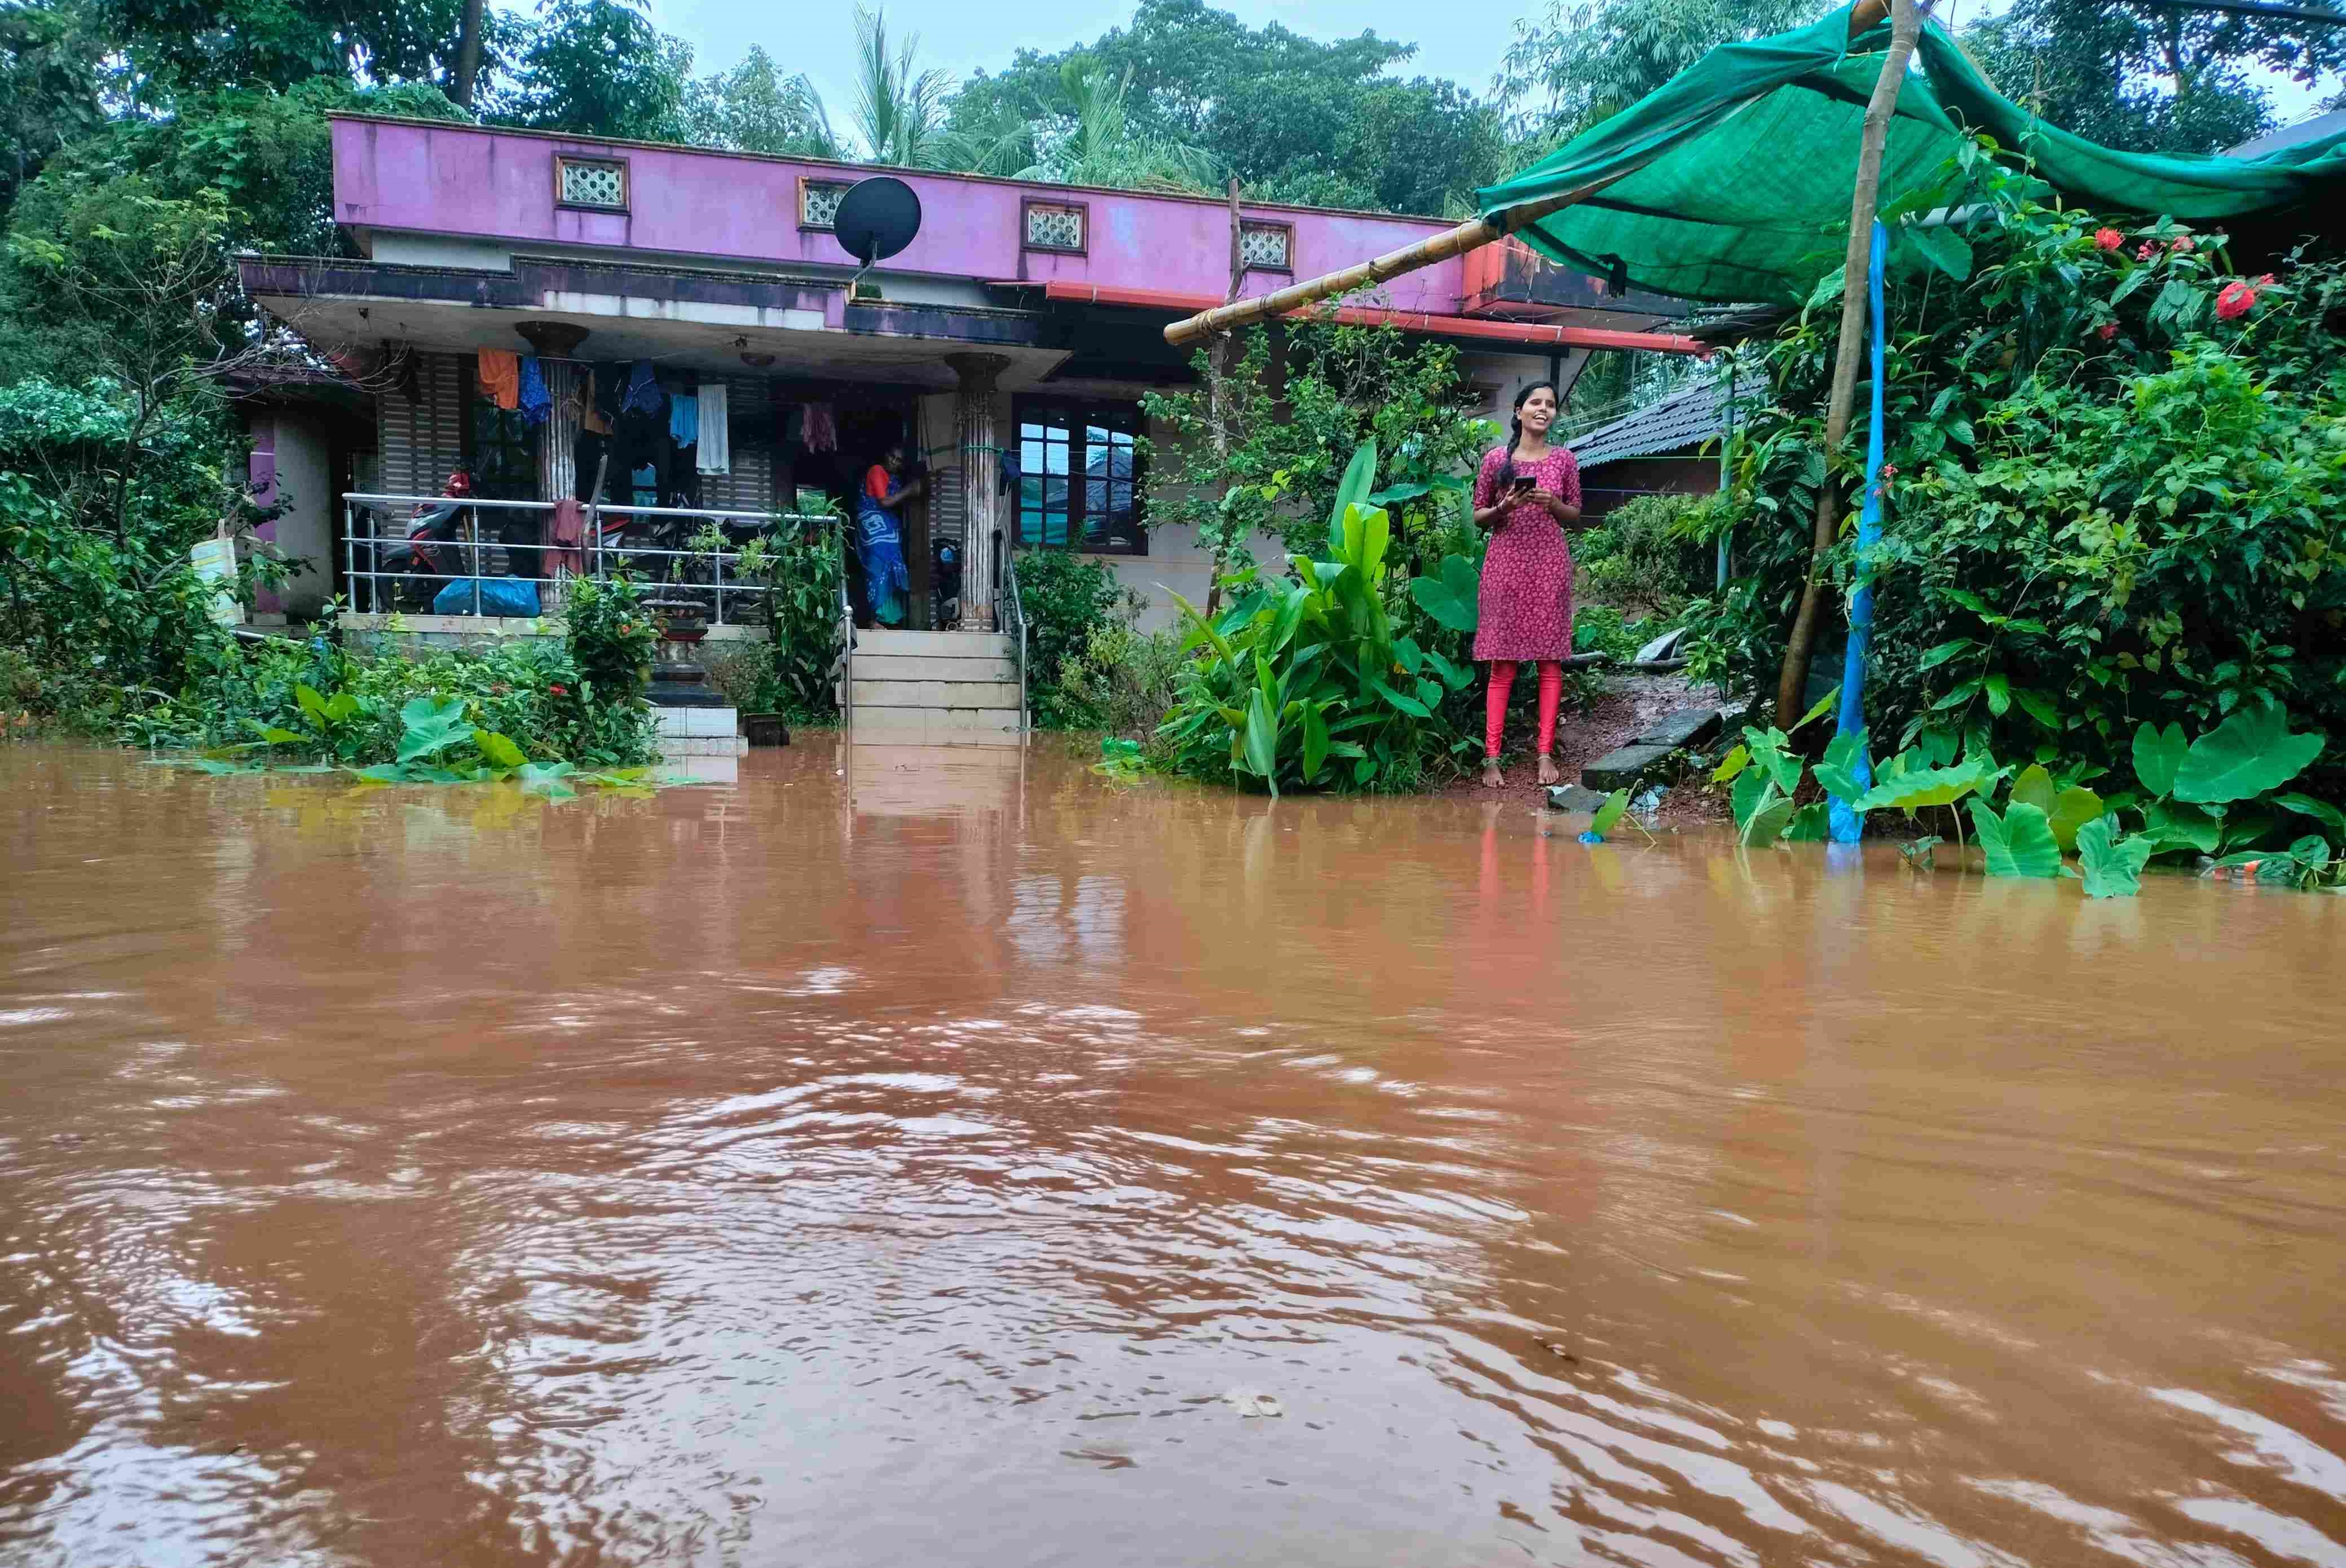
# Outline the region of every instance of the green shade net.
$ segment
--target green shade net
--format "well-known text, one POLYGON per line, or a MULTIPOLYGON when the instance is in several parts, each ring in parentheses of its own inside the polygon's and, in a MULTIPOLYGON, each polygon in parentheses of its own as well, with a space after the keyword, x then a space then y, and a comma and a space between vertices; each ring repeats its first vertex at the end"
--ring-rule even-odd
MULTIPOLYGON (((1842 263, 1865 108, 1890 37, 1886 23, 1851 43, 1846 7, 1806 28, 1719 48, 1629 109, 1603 121, 1515 178, 1478 192, 1483 217, 1621 175, 1594 197, 1524 227, 1520 237, 1551 260, 1603 276, 1620 263, 1637 288, 1716 303, 1798 301, 1842 263)), ((1880 199, 1882 209, 1940 184, 1946 163, 1968 134, 1985 133, 2071 203, 2198 222, 2292 208, 2346 186, 2346 131, 2256 158, 2127 153, 2104 148, 2037 119, 1997 93, 1942 30, 1923 25, 1888 137, 1880 199)))

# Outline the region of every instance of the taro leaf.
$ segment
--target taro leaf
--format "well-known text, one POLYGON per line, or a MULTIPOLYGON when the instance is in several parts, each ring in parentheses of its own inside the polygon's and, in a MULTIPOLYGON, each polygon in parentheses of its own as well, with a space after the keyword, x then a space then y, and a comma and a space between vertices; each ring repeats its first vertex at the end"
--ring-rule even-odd
POLYGON ((1778 788, 1788 796, 1797 791, 1805 766, 1803 759, 1787 750, 1770 745, 1755 748, 1755 757, 1772 777, 1778 788))
POLYGON ((2291 844, 2288 852, 2290 857, 2310 870, 2318 871, 2328 865, 2331 858, 2331 851, 2328 841, 2320 835, 2305 835, 2291 844))
POLYGON ((1395 639, 1392 645, 1394 659, 1402 671, 1413 677, 1419 674, 1423 666, 1425 657, 1423 648, 1412 638, 1404 636, 1395 639))
POLYGON ((2314 818, 2341 839, 2346 839, 2346 813, 2329 804, 2300 793, 2292 793, 2273 798, 2271 804, 2299 814, 2314 818))
POLYGON ((1729 782, 1744 772, 1751 759, 1751 754, 1748 746, 1739 743, 1725 757, 1711 777, 1714 784, 1729 782))
POLYGON ((1855 803, 1860 812, 1885 809, 1910 812, 1924 807, 1952 805, 1977 789, 1993 772, 1984 759, 1974 758, 1954 767, 1912 769, 1879 782, 1855 803))
POLYGON ((1416 683, 1415 692, 1420 701, 1426 708, 1429 716, 1441 703, 1444 695, 1443 685, 1429 677, 1420 677, 1416 683))
POLYGON ((2158 847, 2158 840, 2147 834, 2137 834, 2114 842, 2112 819, 2103 816, 2080 825, 2076 835, 2084 890, 2088 898, 2134 897, 2139 891, 2139 872, 2158 847))
POLYGON ((1748 823, 1775 792, 1768 774, 1765 769, 1753 769, 1745 770, 1735 781, 1729 794, 1734 819, 1740 827, 1748 823))
POLYGON ((295 688, 295 698, 302 712, 322 726, 328 721, 328 707, 325 698, 313 687, 304 683, 298 683, 295 688))
POLYGON ((2251 799, 2275 789, 2302 771, 2323 750, 2324 739, 2320 734, 2289 735, 2286 712, 2279 704, 2268 701, 2242 706, 2216 728, 2193 742, 2175 773, 2173 792, 2178 799, 2204 803, 2219 803, 2251 799))
POLYGON ((1423 718, 1431 718, 1431 710, 1418 698, 1401 693, 1382 678, 1372 680, 1372 687, 1399 710, 1413 717, 1423 718))
POLYGON ((411 700, 402 708, 403 733, 395 757, 401 764, 431 756, 471 738, 472 728, 464 718, 464 703, 459 697, 436 700, 428 696, 411 700))
POLYGON ((345 722, 356 716, 361 708, 360 699, 350 692, 338 692, 325 704, 325 717, 332 723, 338 724, 345 722))
POLYGON ((1971 274, 1974 259, 1972 247, 1949 227, 1913 227, 1903 231, 1903 235, 1924 258, 1956 281, 1964 281, 1971 274))
POLYGON ((1379 764, 1376 759, 1363 755, 1355 760, 1354 780, 1355 786, 1365 786, 1374 779, 1378 771, 1379 764))
POLYGON ((2205 854, 2214 854, 2223 838, 2223 823, 2218 818, 2197 807, 2168 800, 2154 800, 2146 809, 2146 835, 2164 848, 2190 848, 2205 854))
POLYGON ((2065 853, 2075 851, 2078 833, 2086 823, 2097 820, 2105 814, 2106 805, 2097 792, 2082 786, 2075 786, 2060 793, 2048 815, 2049 825, 2057 843, 2065 853))
POLYGON ((1461 555, 1445 555, 1436 575, 1417 576, 1411 583, 1412 598, 1438 625, 1453 632, 1472 633, 1479 626, 1480 573, 1474 564, 1461 555))
POLYGON ((1433 487, 1430 483, 1411 482, 1391 485, 1370 494, 1364 499, 1372 505, 1385 506, 1400 502, 1416 499, 1428 494, 1433 487))
POLYGON ((2045 815, 2039 808, 2020 801, 2011 804, 2000 820, 1985 800, 1975 797, 1967 803, 1986 860, 1986 870, 1989 876, 2052 879, 2059 875, 2062 857, 2045 815))
POLYGON ((1757 812, 1744 824, 1740 837, 1741 842, 1748 847, 1765 847, 1775 842, 1796 815, 1798 809, 1793 801, 1788 799, 1779 799, 1757 812))
POLYGON ((1471 668, 1458 665, 1437 651, 1427 650, 1424 656, 1426 665, 1434 672, 1452 691, 1464 690, 1471 682, 1474 677, 1471 668))
POLYGON ((2010 800, 2035 805, 2050 818, 2053 811, 2057 791, 2049 773, 2042 765, 2032 765, 2022 772, 2014 780, 2010 792, 2010 800))
POLYGON ((408 781, 407 771, 403 766, 395 763, 375 765, 355 770, 355 776, 363 781, 381 784, 392 784, 408 781))
POLYGON ((496 768, 505 769, 520 769, 528 761, 526 756, 515 743, 503 734, 486 729, 475 728, 473 733, 473 740, 485 759, 496 768))
POLYGON ((574 766, 566 760, 550 763, 525 763, 519 770, 519 781, 525 788, 550 786, 566 779, 576 772, 574 766))
POLYGON ((270 745, 298 744, 309 738, 301 734, 264 724, 258 720, 251 720, 252 726, 264 742, 270 745))
POLYGON ((2151 796, 2163 799, 2174 793, 2176 775, 2188 749, 2180 725, 2170 723, 2163 732, 2146 721, 2137 730, 2133 743, 2133 760, 2137 779, 2151 796))
POLYGON ((1793 842, 1823 842, 1830 838, 1830 804, 1824 801, 1815 801, 1798 809, 1784 834, 1786 840, 1793 842))
POLYGON ((1826 748, 1823 759, 1813 769, 1813 774, 1821 787, 1835 799, 1852 805, 1864 794, 1866 789, 1858 782, 1856 769, 1863 755, 1867 736, 1866 730, 1836 734, 1826 748))
POLYGON ((1600 839, 1617 824, 1627 809, 1629 791, 1625 788, 1617 789, 1608 796, 1593 815, 1587 830, 1600 839))
POLYGON ((1250 694, 1245 731, 1243 736, 1244 758, 1248 769, 1265 779, 1274 798, 1278 793, 1276 776, 1278 739, 1278 718, 1266 692, 1259 687, 1250 694))
POLYGON ((1301 706, 1302 740, 1302 776, 1306 782, 1316 781, 1327 759, 1331 742, 1322 708, 1318 703, 1305 702, 1301 706))

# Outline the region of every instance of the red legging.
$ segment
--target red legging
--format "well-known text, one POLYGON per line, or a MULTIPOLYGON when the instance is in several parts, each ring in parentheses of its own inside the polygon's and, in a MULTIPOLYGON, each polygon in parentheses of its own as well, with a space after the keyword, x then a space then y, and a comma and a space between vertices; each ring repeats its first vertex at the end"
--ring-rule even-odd
MULTIPOLYGON (((1517 668, 1516 661, 1490 661, 1486 699, 1486 758, 1494 761, 1499 758, 1504 719, 1517 668)), ((1561 661, 1546 660, 1538 661, 1539 680, 1537 753, 1544 757, 1552 754, 1562 686, 1561 661)))

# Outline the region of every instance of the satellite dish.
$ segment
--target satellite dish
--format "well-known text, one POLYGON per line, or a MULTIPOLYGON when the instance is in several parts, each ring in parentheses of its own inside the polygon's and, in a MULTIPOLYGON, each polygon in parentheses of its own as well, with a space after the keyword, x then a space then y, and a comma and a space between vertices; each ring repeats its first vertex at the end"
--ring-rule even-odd
POLYGON ((842 198, 831 225, 836 241, 865 269, 904 249, 918 233, 923 212, 916 194, 905 182, 893 177, 879 176, 860 180, 842 198))

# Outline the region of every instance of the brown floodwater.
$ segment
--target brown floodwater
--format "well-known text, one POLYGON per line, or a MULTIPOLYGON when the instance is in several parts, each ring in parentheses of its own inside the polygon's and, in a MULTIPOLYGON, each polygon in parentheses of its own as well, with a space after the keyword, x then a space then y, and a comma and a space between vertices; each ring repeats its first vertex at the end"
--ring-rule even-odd
POLYGON ((1523 809, 1442 801, 1270 801, 1104 779, 1061 754, 859 752, 821 740, 745 759, 739 785, 550 805, 494 789, 354 792, 326 781, 191 776, 108 751, 0 746, 0 1563, 48 1564, 2346 1564, 2346 900, 2157 877, 2138 900, 2093 904, 2066 885, 1910 873, 1889 850, 1738 852, 1709 836, 1585 847, 1523 809))

